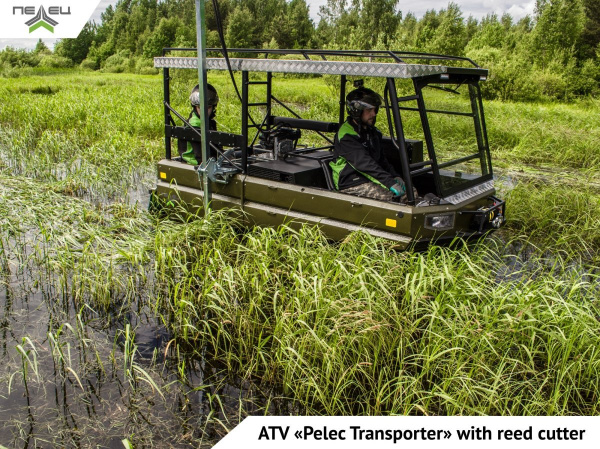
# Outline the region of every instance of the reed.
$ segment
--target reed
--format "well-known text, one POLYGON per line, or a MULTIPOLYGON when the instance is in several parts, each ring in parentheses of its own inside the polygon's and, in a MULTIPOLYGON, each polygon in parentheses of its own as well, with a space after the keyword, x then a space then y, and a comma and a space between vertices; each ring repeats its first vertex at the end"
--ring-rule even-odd
POLYGON ((571 183, 558 179, 550 182, 526 181, 519 183, 507 193, 507 200, 511 205, 510 219, 507 224, 511 230, 528 236, 526 240, 531 241, 553 253, 561 252, 571 259, 583 259, 593 263, 597 261, 600 248, 600 195, 597 188, 587 184, 575 186, 571 183))
MULTIPOLYGON (((445 249, 434 247, 427 252, 398 254, 387 249, 385 243, 359 233, 337 246, 329 245, 315 229, 305 228, 298 232, 286 227, 278 229, 255 229, 244 236, 232 253, 229 239, 185 241, 190 247, 201 247, 206 259, 196 261, 171 284, 170 297, 159 306, 170 310, 168 325, 183 341, 200 348, 208 345, 209 353, 239 375, 270 384, 275 383, 311 413, 342 414, 420 413, 433 414, 546 414, 594 413, 596 393, 582 396, 581 391, 597 391, 595 346, 597 338, 597 304, 589 299, 598 279, 572 272, 568 263, 557 257, 551 267, 539 256, 530 257, 529 265, 509 279, 498 278, 512 258, 499 256, 495 245, 469 248, 445 249)), ((195 229, 195 222, 185 227, 195 229)))
MULTIPOLYGON (((177 206, 162 216, 149 215, 134 198, 154 182, 154 164, 162 153, 161 83, 159 77, 64 73, 7 80, 0 87, 0 294, 3 301, 2 340, 20 348, 9 353, 0 375, 9 390, 0 389, 0 403, 18 392, 30 398, 30 417, 60 431, 56 436, 17 420, 0 428, 13 436, 14 446, 39 435, 56 445, 93 445, 119 427, 118 442, 143 447, 162 441, 209 446, 248 414, 435 414, 569 415, 598 413, 599 375, 598 233, 597 109, 583 101, 572 105, 487 103, 491 148, 503 176, 509 221, 499 237, 474 246, 457 242, 450 248, 432 247, 423 252, 396 253, 388 243, 358 232, 334 244, 313 227, 245 228, 225 210, 200 218, 177 206), (142 357, 140 322, 151 317, 167 329, 169 343, 142 357), (21 319, 19 310, 47 312, 42 324, 21 319), (48 404, 60 411, 54 421, 43 414, 48 404), (55 398, 40 387, 55 379, 55 398), (107 428, 108 417, 118 417, 115 427, 107 428), (184 432, 191 439, 176 441, 184 432)), ((283 79, 275 95, 314 120, 337 120, 337 98, 325 80, 283 79), (313 101, 329 92, 335 101, 313 101)), ((219 127, 237 133, 239 109, 224 74, 209 79, 220 90, 219 127)), ((442 121, 439 145, 459 149, 465 142, 462 130, 442 121)), ((192 79, 175 73, 173 103, 184 112, 192 79)))

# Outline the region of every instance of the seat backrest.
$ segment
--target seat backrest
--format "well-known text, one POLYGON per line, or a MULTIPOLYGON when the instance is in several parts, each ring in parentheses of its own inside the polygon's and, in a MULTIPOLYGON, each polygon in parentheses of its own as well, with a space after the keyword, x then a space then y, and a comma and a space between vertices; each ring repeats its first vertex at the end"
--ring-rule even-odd
POLYGON ((333 160, 334 158, 332 155, 331 157, 323 158, 319 159, 319 163, 320 163, 323 170, 328 190, 332 191, 336 191, 335 186, 333 180, 331 168, 329 164, 329 162, 333 160))
POLYGON ((177 141, 177 148, 179 156, 182 156, 187 150, 187 141, 181 138, 178 138, 177 141))

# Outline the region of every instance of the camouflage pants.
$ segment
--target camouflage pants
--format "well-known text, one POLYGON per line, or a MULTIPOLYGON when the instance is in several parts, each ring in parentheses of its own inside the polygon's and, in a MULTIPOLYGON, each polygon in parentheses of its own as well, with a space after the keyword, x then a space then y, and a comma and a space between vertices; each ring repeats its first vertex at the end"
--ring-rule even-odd
POLYGON ((395 196, 391 191, 379 185, 372 182, 365 182, 365 183, 342 190, 341 192, 361 197, 365 197, 385 201, 392 201, 395 196))

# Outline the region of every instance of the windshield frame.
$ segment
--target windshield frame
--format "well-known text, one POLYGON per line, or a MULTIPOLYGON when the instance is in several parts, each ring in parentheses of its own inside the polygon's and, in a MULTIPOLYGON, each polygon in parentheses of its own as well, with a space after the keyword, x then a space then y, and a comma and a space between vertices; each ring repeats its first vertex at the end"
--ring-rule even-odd
MULTIPOLYGON (((413 79, 417 100, 417 104, 426 145, 430 160, 437 192, 439 196, 446 197, 493 179, 493 172, 480 85, 480 77, 461 74, 452 74, 445 77, 435 76, 413 79), (473 131, 477 146, 477 152, 472 154, 440 163, 430 125, 430 114, 443 114, 473 117, 473 131), (469 113, 443 110, 427 109, 422 89, 440 86, 443 89, 450 89, 454 86, 464 86, 468 86, 471 110, 469 113), (442 178, 444 170, 465 162, 477 159, 480 160, 481 174, 473 179, 467 179, 453 187, 445 187, 442 178)), ((400 110, 414 110, 414 108, 399 107, 400 110)))

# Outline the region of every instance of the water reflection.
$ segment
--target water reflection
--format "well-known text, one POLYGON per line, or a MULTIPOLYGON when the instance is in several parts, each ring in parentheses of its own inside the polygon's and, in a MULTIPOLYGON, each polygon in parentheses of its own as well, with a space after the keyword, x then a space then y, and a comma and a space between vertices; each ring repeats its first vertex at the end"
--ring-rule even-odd
POLYGON ((271 413, 291 413, 290 401, 273 399, 278 395, 272 391, 262 391, 250 381, 231 379, 224 367, 197 356, 203 352, 195 350, 196 357, 192 357, 189 350, 177 344, 149 305, 149 296, 138 296, 134 302, 121 310, 117 306, 105 312, 93 309, 88 305, 76 307, 81 302, 67 296, 56 278, 40 268, 20 273, 5 273, 0 288, 1 315, 0 322, 3 365, 0 369, 0 433, 3 437, 2 444, 12 447, 34 447, 50 445, 54 447, 123 447, 121 440, 128 437, 140 447, 211 447, 247 414, 264 413, 267 407, 271 413), (26 357, 15 349, 19 344, 25 351, 26 357))

